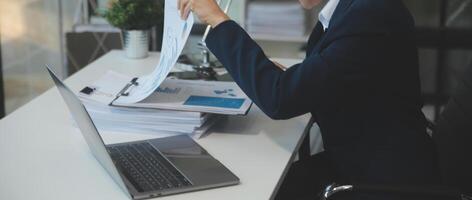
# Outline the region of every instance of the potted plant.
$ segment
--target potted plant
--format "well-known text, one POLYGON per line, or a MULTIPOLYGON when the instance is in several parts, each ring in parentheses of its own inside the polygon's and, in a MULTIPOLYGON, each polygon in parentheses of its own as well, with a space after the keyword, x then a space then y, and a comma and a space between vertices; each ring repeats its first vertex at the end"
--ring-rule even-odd
POLYGON ((163 17, 164 8, 163 1, 159 0, 112 0, 110 3, 110 7, 108 11, 106 11, 104 15, 110 24, 121 29, 122 31, 122 38, 123 44, 126 54, 129 58, 143 58, 147 56, 149 48, 150 29, 155 26, 162 25, 164 16, 163 17))

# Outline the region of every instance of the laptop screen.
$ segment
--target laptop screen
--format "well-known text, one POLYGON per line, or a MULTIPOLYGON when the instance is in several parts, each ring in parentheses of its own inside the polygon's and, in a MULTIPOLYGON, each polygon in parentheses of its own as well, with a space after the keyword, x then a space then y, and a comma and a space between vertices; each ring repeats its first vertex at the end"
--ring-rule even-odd
POLYGON ((79 128, 83 136, 91 151, 94 156, 98 161, 105 169, 114 180, 129 197, 131 197, 129 192, 125 184, 106 149, 105 145, 94 124, 86 109, 82 103, 74 93, 61 81, 49 67, 46 67, 49 73, 65 102, 72 116, 79 128))

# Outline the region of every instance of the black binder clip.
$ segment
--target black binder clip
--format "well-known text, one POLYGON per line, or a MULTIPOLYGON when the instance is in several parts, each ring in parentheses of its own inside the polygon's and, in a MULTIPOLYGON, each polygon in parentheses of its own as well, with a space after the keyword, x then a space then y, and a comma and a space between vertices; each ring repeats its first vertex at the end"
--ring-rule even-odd
POLYGON ((130 88, 134 86, 138 86, 140 84, 137 82, 138 78, 136 77, 134 78, 129 82, 131 83, 126 84, 126 85, 116 96, 115 100, 119 98, 121 96, 129 96, 129 92, 130 88))
POLYGON ((88 87, 88 86, 84 88, 80 91, 80 92, 87 95, 91 95, 96 89, 97 88, 88 87))
POLYGON ((111 107, 115 101, 121 96, 129 96, 129 92, 131 88, 131 87, 136 86, 137 86, 140 84, 137 82, 138 78, 136 77, 134 78, 127 84, 125 86, 120 92, 116 94, 115 98, 114 98, 109 104, 111 107))

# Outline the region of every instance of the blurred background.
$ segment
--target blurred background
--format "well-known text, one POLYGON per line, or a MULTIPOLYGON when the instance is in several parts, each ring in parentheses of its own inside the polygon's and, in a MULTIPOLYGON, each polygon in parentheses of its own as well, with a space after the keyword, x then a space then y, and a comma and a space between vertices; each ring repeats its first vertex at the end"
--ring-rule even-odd
MULTIPOLYGON (((44 71, 44 64, 49 63, 65 78, 112 49, 121 49, 120 31, 107 23, 101 15, 108 7, 108 0, 0 0, 0 118, 4 115, 12 112, 51 87, 52 83, 44 71)), ((455 81, 467 66, 472 65, 472 0, 403 0, 416 19, 417 33, 417 44, 419 48, 421 77, 423 93, 426 105, 424 110, 428 117, 433 120, 440 111, 441 105, 445 103, 451 91, 455 86, 455 81)), ((296 58, 304 58, 304 45, 317 19, 318 8, 306 12, 297 6, 297 0, 235 0, 230 10, 230 16, 243 26, 271 57, 296 58), (283 14, 273 15, 274 11, 283 14)), ((184 52, 191 55, 197 53, 196 44, 201 36, 204 25, 197 25, 194 29, 193 34, 184 52)), ((159 30, 154 30, 150 49, 156 51, 160 49, 159 30)))

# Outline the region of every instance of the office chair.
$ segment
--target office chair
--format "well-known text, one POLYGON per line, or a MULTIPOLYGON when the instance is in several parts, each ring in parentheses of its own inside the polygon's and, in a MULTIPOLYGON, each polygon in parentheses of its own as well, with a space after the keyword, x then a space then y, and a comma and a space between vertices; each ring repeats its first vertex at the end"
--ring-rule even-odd
POLYGON ((442 112, 438 121, 432 128, 432 135, 436 148, 438 160, 437 160, 441 178, 441 185, 437 186, 404 186, 382 185, 365 185, 361 184, 343 185, 332 184, 326 187, 320 199, 327 200, 339 193, 359 192, 368 193, 378 193, 390 195, 410 197, 413 196, 429 197, 437 199, 454 200, 472 200, 472 66, 469 66, 466 71, 462 80, 460 80, 456 89, 442 112))

